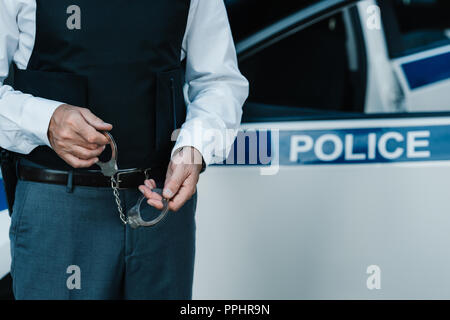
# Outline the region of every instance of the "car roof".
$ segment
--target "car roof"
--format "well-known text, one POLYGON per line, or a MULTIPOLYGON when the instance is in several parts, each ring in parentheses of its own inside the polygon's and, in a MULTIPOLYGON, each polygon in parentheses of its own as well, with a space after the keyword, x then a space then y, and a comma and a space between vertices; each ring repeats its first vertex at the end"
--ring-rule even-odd
POLYGON ((236 42, 237 42, 274 23, 312 4, 324 0, 225 0, 232 31, 236 42))

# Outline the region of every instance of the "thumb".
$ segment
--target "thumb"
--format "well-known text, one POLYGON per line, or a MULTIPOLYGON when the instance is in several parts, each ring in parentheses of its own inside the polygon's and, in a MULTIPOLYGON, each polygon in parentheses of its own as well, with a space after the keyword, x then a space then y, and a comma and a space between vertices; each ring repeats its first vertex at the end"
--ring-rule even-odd
POLYGON ((80 112, 87 123, 96 129, 100 131, 109 131, 113 128, 111 124, 105 122, 98 117, 93 114, 90 110, 86 109, 82 109, 80 112))
POLYGON ((164 185, 163 195, 166 199, 170 199, 174 197, 177 193, 179 190, 185 179, 185 173, 182 166, 176 166, 172 173, 166 177, 165 186, 164 185))

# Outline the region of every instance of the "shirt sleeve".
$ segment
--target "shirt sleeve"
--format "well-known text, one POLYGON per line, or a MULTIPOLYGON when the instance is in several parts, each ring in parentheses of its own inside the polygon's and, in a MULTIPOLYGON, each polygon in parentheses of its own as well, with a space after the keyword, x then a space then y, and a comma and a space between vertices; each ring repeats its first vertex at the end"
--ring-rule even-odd
POLYGON ((4 85, 4 80, 8 77, 10 65, 15 55, 19 56, 25 52, 21 52, 26 44, 20 44, 19 40, 22 35, 22 31, 18 26, 30 27, 26 20, 29 18, 33 8, 27 7, 25 2, 8 0, 0 1, 0 146, 5 149, 24 154, 28 154, 35 148, 40 145, 50 145, 47 134, 49 123, 55 109, 62 104, 61 102, 53 101, 37 97, 14 90, 11 86, 4 85))
POLYGON ((186 59, 186 72, 185 97, 187 104, 187 117, 179 133, 172 155, 180 148, 186 146, 191 146, 200 151, 206 164, 216 163, 225 160, 235 139, 242 115, 242 107, 248 95, 248 81, 243 77, 238 68, 236 52, 226 10, 223 0, 192 0, 183 48, 186 59))

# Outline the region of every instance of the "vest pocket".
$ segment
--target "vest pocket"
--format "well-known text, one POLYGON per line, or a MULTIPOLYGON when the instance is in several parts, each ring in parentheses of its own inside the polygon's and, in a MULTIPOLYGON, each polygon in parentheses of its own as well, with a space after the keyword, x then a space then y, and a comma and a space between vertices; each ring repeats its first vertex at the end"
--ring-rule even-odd
POLYGON ((69 73, 55 72, 49 72, 30 70, 21 70, 16 67, 14 71, 14 89, 34 96, 65 103, 80 107, 86 107, 88 104, 87 94, 88 88, 87 80, 85 77, 69 73))
POLYGON ((158 73, 157 76, 157 89, 155 115, 155 126, 156 148, 158 153, 170 154, 170 150, 174 144, 172 140, 172 135, 175 130, 179 129, 186 119, 186 108, 183 93, 183 77, 181 68, 158 73))

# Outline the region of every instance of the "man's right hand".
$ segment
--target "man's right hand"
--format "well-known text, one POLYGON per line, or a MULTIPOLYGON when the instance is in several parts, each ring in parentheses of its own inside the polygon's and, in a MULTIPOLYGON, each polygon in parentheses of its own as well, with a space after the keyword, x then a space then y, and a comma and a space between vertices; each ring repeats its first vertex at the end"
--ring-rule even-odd
POLYGON ((51 145, 55 152, 65 161, 74 168, 87 168, 99 161, 98 156, 102 153, 109 141, 100 131, 111 131, 112 125, 104 122, 87 109, 64 104, 58 107, 51 118, 48 130, 48 137, 51 145))

